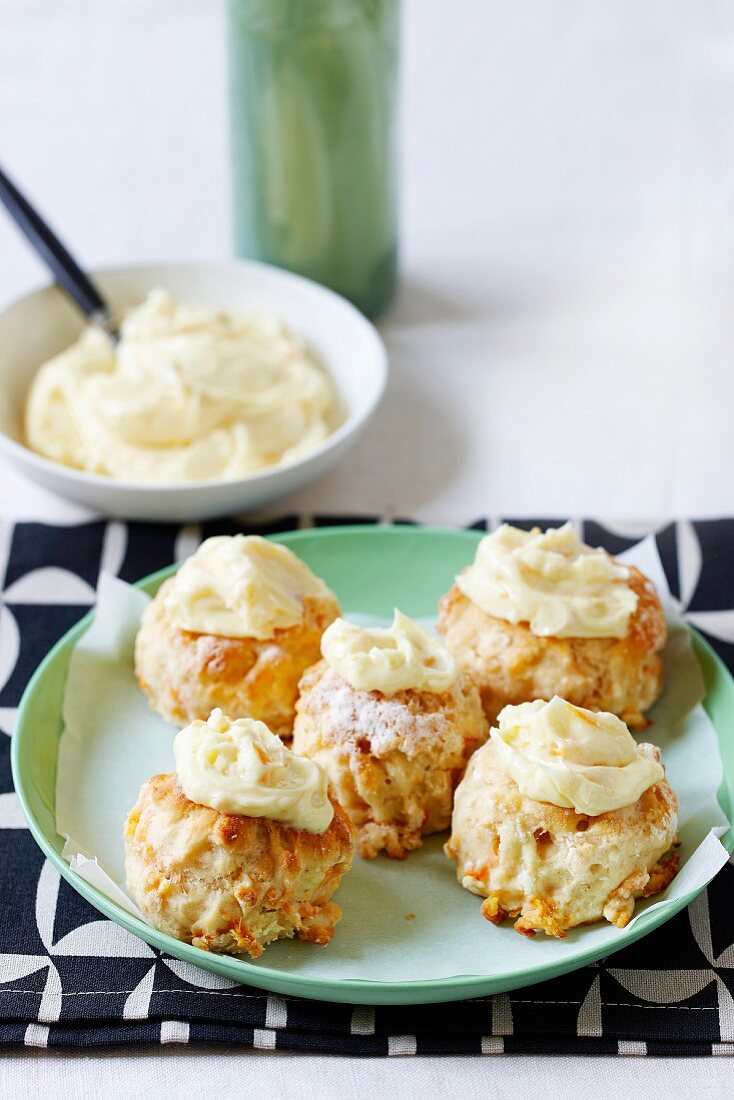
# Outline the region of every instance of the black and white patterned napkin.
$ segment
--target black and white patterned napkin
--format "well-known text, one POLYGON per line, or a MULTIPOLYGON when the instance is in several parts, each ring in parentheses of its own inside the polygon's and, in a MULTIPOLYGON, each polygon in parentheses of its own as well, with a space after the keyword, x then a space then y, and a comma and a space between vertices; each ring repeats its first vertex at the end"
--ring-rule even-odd
MULTIPOLYGON (((131 582, 191 552, 201 537, 246 529, 224 521, 190 527, 93 522, 63 528, 35 523, 0 526, 0 576, 3 580, 0 619, 0 1043, 41 1047, 212 1042, 251 1048, 364 1055, 478 1053, 734 1054, 734 867, 729 863, 700 898, 657 931, 599 964, 518 992, 442 1006, 378 1007, 335 1005, 272 995, 232 983, 157 951, 109 921, 79 897, 44 858, 28 831, 12 786, 9 761, 10 742, 17 706, 29 677, 48 650, 90 608, 101 569, 131 582)), ((734 668, 734 520, 652 524, 672 593, 692 623, 705 632, 730 668, 734 668)), ((619 553, 645 535, 647 528, 579 522, 585 541, 619 553)), ((372 522, 371 517, 288 517, 247 531, 266 534, 312 524, 372 522)), ((557 524, 563 518, 513 521, 522 526, 557 524)))

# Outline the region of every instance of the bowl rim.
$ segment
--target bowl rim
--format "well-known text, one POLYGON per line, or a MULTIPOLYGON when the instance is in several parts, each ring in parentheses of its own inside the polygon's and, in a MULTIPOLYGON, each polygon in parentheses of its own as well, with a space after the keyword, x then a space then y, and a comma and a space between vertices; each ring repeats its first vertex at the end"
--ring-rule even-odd
MULTIPOLYGON (((181 481, 173 483, 127 481, 81 470, 47 458, 10 436, 0 426, 0 449, 41 472, 82 486, 93 487, 117 494, 136 493, 153 496, 162 492, 184 495, 198 489, 208 490, 263 485, 286 471, 303 469, 340 446, 344 441, 358 433, 371 417, 382 399, 387 384, 389 365, 386 347, 375 325, 343 296, 309 278, 262 261, 234 258, 225 260, 165 260, 118 264, 91 268, 90 275, 101 280, 111 277, 130 275, 160 268, 193 268, 235 272, 243 269, 256 273, 261 272, 325 298, 352 318, 363 331, 372 347, 376 369, 376 387, 371 398, 360 411, 348 410, 344 421, 321 443, 294 461, 276 464, 261 471, 235 478, 215 478, 181 481)), ((58 288, 54 282, 48 282, 7 302, 0 310, 0 322, 10 312, 30 299, 41 296, 58 288)))

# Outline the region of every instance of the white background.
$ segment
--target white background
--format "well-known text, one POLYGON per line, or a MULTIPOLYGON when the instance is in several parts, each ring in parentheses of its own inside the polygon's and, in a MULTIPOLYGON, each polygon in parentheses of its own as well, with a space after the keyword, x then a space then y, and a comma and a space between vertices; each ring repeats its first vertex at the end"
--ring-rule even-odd
MULTIPOLYGON (((394 368, 388 403, 348 463, 296 498, 302 507, 411 513, 436 520, 464 519, 468 513, 654 515, 731 513, 734 443, 729 414, 734 404, 734 8, 724 0, 406 0, 403 84, 402 294, 383 326, 394 368)), ((230 249, 224 38, 221 2, 209 0, 0 0, 0 157, 89 265, 144 259, 226 257, 230 249)), ((0 217, 0 302, 36 284, 45 276, 14 230, 0 217)), ((26 500, 50 515, 47 498, 34 494, 26 500)))
MULTIPOLYGON (((397 304, 381 324, 394 368, 388 398, 371 429, 344 465, 282 507, 394 513, 448 522, 489 514, 709 515, 732 512, 734 372, 734 6, 722 0, 405 0, 402 124, 402 288, 397 304)), ((137 260, 226 258, 230 250, 223 6, 210 0, 0 0, 0 159, 89 266, 137 260)), ((268 1055, 215 1055, 171 1051, 99 1056, 17 1055, 6 1060, 5 1086, 14 1097, 37 1095, 64 1079, 78 1097, 161 1088, 237 1095, 243 1086, 263 1099, 296 1086, 300 1093, 349 1097, 398 1088, 406 1094, 479 1096, 524 1080, 523 1091, 561 1091, 569 1097, 649 1090, 664 1071, 666 1087, 713 1097, 727 1062, 617 1060, 458 1059, 368 1063, 268 1055)), ((0 215, 0 306, 46 278, 13 228, 0 215)), ((0 467, 0 509, 5 514, 71 519, 80 514, 0 467)))

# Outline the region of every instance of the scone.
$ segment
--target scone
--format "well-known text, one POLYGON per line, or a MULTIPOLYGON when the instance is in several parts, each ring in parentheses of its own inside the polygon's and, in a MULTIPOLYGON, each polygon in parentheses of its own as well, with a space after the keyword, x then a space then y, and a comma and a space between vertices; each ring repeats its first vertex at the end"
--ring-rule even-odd
POLYGON ((334 797, 327 793, 327 779, 315 763, 298 759, 262 724, 248 719, 231 722, 216 710, 207 723, 195 722, 179 734, 175 743, 177 774, 157 775, 145 782, 125 824, 126 879, 128 891, 152 926, 177 939, 212 952, 259 957, 268 943, 281 938, 297 937, 321 945, 328 944, 342 911, 330 899, 353 861, 354 828, 334 797))
POLYGON ((474 754, 456 794, 450 839, 445 846, 446 854, 457 862, 457 879, 466 889, 485 898, 480 912, 494 924, 513 918, 516 930, 531 937, 537 930, 561 939, 571 927, 606 920, 623 928, 632 918, 636 899, 664 891, 677 872, 679 860, 675 851, 678 803, 661 767, 659 750, 651 744, 636 745, 625 725, 614 715, 587 711, 556 698, 505 708, 487 743, 474 754))
POLYGON ((438 631, 462 668, 476 680, 490 724, 504 706, 559 695, 581 707, 612 712, 634 729, 646 728, 645 714, 662 692, 664 669, 660 654, 667 636, 664 612, 653 584, 635 567, 622 565, 604 551, 591 549, 578 540, 570 527, 526 532, 504 525, 480 542, 474 563, 460 574, 448 594, 441 599, 438 631))
POLYGON ((473 751, 487 738, 487 725, 476 688, 469 678, 458 671, 450 654, 415 623, 396 611, 391 629, 362 629, 338 619, 325 633, 322 643, 323 660, 306 673, 301 681, 293 741, 294 751, 317 761, 325 771, 341 804, 357 828, 360 855, 370 859, 383 850, 391 857, 401 859, 422 844, 422 837, 446 829, 450 823, 453 794, 473 751))
POLYGON ((253 535, 209 538, 160 589, 143 614, 135 648, 135 670, 140 685, 152 707, 168 721, 177 724, 204 718, 217 706, 233 717, 252 717, 265 722, 272 731, 288 737, 292 729, 298 682, 303 672, 319 658, 322 632, 340 613, 338 601, 325 584, 288 548, 253 535))

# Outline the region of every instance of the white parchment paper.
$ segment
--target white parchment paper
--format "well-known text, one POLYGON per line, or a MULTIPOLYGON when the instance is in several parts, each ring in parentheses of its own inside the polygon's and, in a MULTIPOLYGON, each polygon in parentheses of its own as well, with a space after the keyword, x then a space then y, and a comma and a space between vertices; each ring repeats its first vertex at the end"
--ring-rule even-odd
MULTIPOLYGON (((606 923, 574 930, 563 940, 527 939, 515 933, 510 924, 496 929, 479 915, 481 900, 458 887, 453 866, 442 853, 443 836, 432 838, 405 861, 357 859, 336 896, 345 914, 330 945, 324 950, 296 941, 283 941, 267 948, 262 965, 328 980, 412 981, 463 975, 486 975, 567 960, 595 948, 612 950, 624 933, 606 923)), ((59 747, 56 798, 57 829, 66 839, 63 854, 79 874, 133 914, 140 915, 124 888, 123 823, 143 781, 153 774, 173 770, 172 743, 176 730, 150 711, 133 675, 133 640, 148 596, 111 576, 100 578, 97 612, 92 626, 76 646, 71 659, 63 709, 65 728, 59 747)), ((668 776, 679 796, 682 869, 661 900, 638 904, 637 915, 653 907, 672 907, 677 900, 708 883, 729 857, 717 837, 728 825, 715 797, 723 774, 715 732, 702 706, 703 682, 686 630, 673 608, 653 539, 641 543, 625 557, 652 578, 668 606, 670 637, 666 652, 666 691, 652 713, 654 725, 646 736, 661 746, 668 776)), ((357 621, 377 621, 354 610, 347 617, 357 621)))

